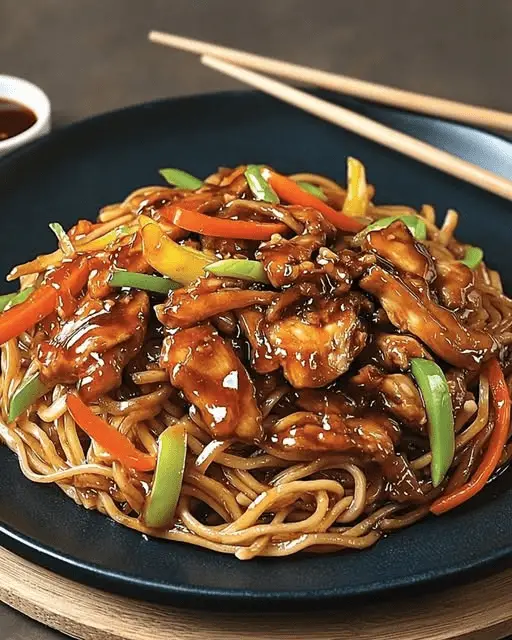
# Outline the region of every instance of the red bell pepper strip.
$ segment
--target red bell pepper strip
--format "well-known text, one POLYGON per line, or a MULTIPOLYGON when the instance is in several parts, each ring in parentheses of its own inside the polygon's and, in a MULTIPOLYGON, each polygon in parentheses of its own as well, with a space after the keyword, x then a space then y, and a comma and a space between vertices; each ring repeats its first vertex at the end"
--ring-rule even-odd
POLYGON ((90 268, 86 258, 82 257, 60 267, 48 278, 47 282, 33 292, 26 301, 9 309, 0 315, 0 345, 15 337, 34 326, 38 322, 55 311, 61 293, 69 293, 75 296, 86 284, 90 268))
POLYGON ((139 451, 128 438, 91 411, 89 407, 74 393, 70 393, 66 400, 67 407, 75 421, 89 437, 95 441, 113 457, 127 467, 140 471, 151 471, 155 466, 155 458, 149 454, 139 451))
POLYGON ((290 229, 282 223, 263 223, 251 221, 243 221, 212 217, 191 209, 184 209, 178 205, 165 205, 159 209, 160 215, 179 227, 188 231, 215 237, 257 240, 268 240, 274 234, 282 234, 290 229))
POLYGON ((493 358, 484 365, 484 370, 488 377, 491 392, 495 407, 495 425, 489 441, 488 447, 476 472, 469 481, 451 493, 440 497, 431 505, 430 510, 434 514, 439 515, 459 506, 474 496, 484 487, 496 468, 498 464, 509 435, 510 428, 511 400, 503 373, 497 359, 493 358))
POLYGON ((366 226, 355 218, 344 214, 334 209, 314 195, 303 190, 297 183, 290 179, 267 168, 261 170, 263 176, 281 199, 290 203, 313 208, 321 213, 337 228, 343 231, 347 231, 356 233, 366 226))

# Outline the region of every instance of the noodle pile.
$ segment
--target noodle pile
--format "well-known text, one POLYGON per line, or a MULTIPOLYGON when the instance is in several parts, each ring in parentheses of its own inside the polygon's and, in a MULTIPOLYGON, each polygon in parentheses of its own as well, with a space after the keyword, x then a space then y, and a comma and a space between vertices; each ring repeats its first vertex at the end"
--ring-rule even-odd
MULTIPOLYGON (((120 524, 149 535, 199 546, 245 560, 261 556, 286 556, 305 550, 324 553, 346 548, 366 549, 390 532, 410 525, 426 517, 435 498, 464 484, 475 471, 492 436, 495 420, 485 368, 471 372, 454 416, 456 452, 446 481, 435 489, 430 478, 431 453, 425 433, 412 433, 400 424, 402 439, 400 449, 421 485, 425 498, 421 501, 396 500, 378 464, 355 450, 323 452, 281 447, 271 437, 255 444, 235 438, 217 439, 199 412, 170 381, 169 374, 154 358, 123 372, 122 386, 88 403, 92 411, 147 453, 157 456, 159 435, 170 425, 181 423, 187 432, 187 460, 173 525, 162 529, 148 528, 141 515, 152 482, 153 472, 137 471, 122 465, 80 428, 67 408, 66 397, 72 385, 59 382, 12 422, 8 422, 9 407, 16 389, 39 369, 33 354, 42 335, 36 326, 1 346, 0 379, 0 439, 17 455, 22 473, 34 483, 54 483, 79 506, 100 511, 120 524)), ((21 287, 39 286, 47 273, 80 252, 81 247, 121 227, 136 228, 141 212, 158 221, 166 232, 171 228, 158 218, 158 203, 176 197, 177 190, 156 185, 135 190, 121 203, 107 206, 100 212, 97 225, 71 237, 71 248, 61 241, 57 251, 15 268, 10 276, 20 278, 21 287)), ((240 169, 222 170, 206 179, 204 189, 212 191, 212 201, 201 210, 209 215, 282 222, 296 235, 302 227, 292 207, 273 205, 248 198, 246 190, 230 192, 230 186, 244 173, 240 169), (229 195, 220 205, 215 200, 216 189, 224 188, 229 195)), ((469 318, 466 326, 489 333, 500 347, 500 355, 508 382, 507 356, 512 339, 512 302, 503 292, 499 275, 481 262, 474 271, 474 289, 481 298, 481 306, 469 318)), ((426 204, 419 212, 405 206, 377 206, 372 203, 373 188, 366 185, 367 209, 363 218, 367 223, 392 216, 415 216, 425 223, 428 235, 423 244, 437 261, 460 261, 466 248, 453 238, 459 216, 451 209, 438 228, 434 209, 426 204)), ((298 411, 294 387, 282 375, 275 374, 274 382, 257 397, 265 431, 298 411)), ((323 190, 331 207, 341 210, 347 191, 328 178, 309 173, 290 176, 294 181, 305 181, 323 190)), ((237 314, 227 312, 211 319, 220 335, 239 337, 237 314)), ((182 240, 194 248, 207 250, 192 233, 182 240)), ((504 468, 512 454, 511 444, 504 448, 499 465, 504 468)), ((126 241, 122 236, 109 247, 109 251, 126 241)), ((147 335, 142 352, 155 337, 147 335)), ((335 384, 343 385, 347 372, 335 384)))

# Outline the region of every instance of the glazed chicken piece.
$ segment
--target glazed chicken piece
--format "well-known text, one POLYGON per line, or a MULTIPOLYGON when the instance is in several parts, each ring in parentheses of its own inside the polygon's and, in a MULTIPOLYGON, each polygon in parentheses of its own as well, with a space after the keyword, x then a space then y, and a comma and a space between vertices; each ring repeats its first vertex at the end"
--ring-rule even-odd
POLYGON ((389 418, 378 414, 370 414, 363 417, 353 417, 347 418, 334 414, 320 414, 311 412, 301 411, 289 415, 277 421, 272 430, 271 442, 280 448, 307 452, 364 454, 372 460, 380 460, 394 453, 394 442, 393 438, 396 431, 394 426, 389 418))
POLYGON ((442 304, 447 308, 458 312, 458 316, 465 321, 469 319, 474 312, 479 310, 482 306, 482 301, 480 293, 475 288, 473 271, 464 264, 456 261, 445 261, 437 260, 436 265, 437 277, 434 283, 435 288, 442 304))
POLYGON ((411 358, 417 358, 432 359, 427 350, 412 336, 403 335, 380 332, 376 334, 373 343, 375 358, 380 366, 389 372, 404 371, 409 370, 411 358))
POLYGON ((415 335, 427 345, 442 359, 457 367, 474 370, 479 368, 482 362, 493 354, 497 345, 488 333, 464 327, 454 313, 436 303, 432 298, 427 284, 424 280, 403 274, 402 279, 392 275, 375 264, 360 281, 361 288, 377 297, 381 303, 390 321, 400 330, 415 335))
POLYGON ((421 503, 425 497, 413 470, 403 456, 394 452, 400 429, 391 419, 378 413, 369 413, 361 417, 345 417, 335 414, 319 414, 312 412, 296 412, 276 422, 272 431, 271 440, 274 445, 285 450, 295 450, 314 453, 344 453, 362 456, 379 464, 383 474, 389 484, 388 490, 393 499, 399 502, 410 501, 421 503))
POLYGON ((296 236, 289 241, 276 234, 268 242, 261 244, 255 255, 257 260, 262 262, 269 280, 274 287, 279 288, 293 283, 300 277, 305 277, 315 272, 316 265, 311 259, 312 254, 323 245, 322 239, 308 234, 296 236))
POLYGON ((384 374, 376 366, 368 365, 361 369, 358 373, 350 379, 350 383, 357 388, 366 396, 370 395, 378 398, 386 410, 398 419, 411 427, 422 428, 426 423, 426 414, 420 394, 412 379, 403 373, 389 374, 384 374))
POLYGON ((265 333, 266 320, 264 312, 256 307, 251 307, 237 312, 237 316, 239 320, 242 330, 250 345, 251 359, 251 366, 257 373, 264 374, 277 370, 281 363, 274 353, 265 333))
POLYGON ((36 355, 40 365, 40 374, 43 381, 53 385, 57 383, 73 384, 78 382, 79 393, 85 401, 92 401, 120 385, 123 368, 137 355, 144 341, 149 313, 149 299, 145 291, 134 294, 124 294, 102 300, 87 297, 82 300, 72 316, 65 321, 55 326, 50 337, 38 345, 36 355))
POLYGON ((369 308, 370 303, 360 294, 352 293, 332 300, 309 298, 300 304, 287 307, 285 314, 277 321, 269 322, 265 328, 265 334, 274 354, 279 361, 285 377, 294 388, 319 387, 325 386, 347 371, 352 361, 360 352, 366 344, 367 334, 364 321, 359 316, 361 310, 369 308))
POLYGON ((182 391, 189 402, 196 407, 203 421, 211 431, 215 438, 224 439, 235 437, 250 442, 259 442, 262 438, 262 415, 257 405, 255 387, 246 370, 231 347, 211 325, 200 325, 177 331, 164 340, 159 366, 168 370, 171 384, 182 391))
POLYGON ((400 271, 414 274, 430 283, 436 276, 433 260, 425 247, 416 241, 406 225, 402 222, 397 220, 385 228, 373 231, 366 235, 362 244, 363 250, 373 252, 391 264, 400 271))
POLYGON ((311 389, 302 389, 295 393, 295 402, 298 407, 304 411, 322 414, 335 414, 339 416, 353 416, 356 410, 356 404, 353 399, 347 396, 346 394, 339 390, 311 389))
POLYGON ((155 307, 155 311, 160 322, 168 328, 183 328, 194 325, 211 317, 230 311, 256 305, 268 305, 275 299, 278 294, 267 291, 247 290, 247 282, 227 278, 201 277, 186 287, 170 292, 167 301, 163 304, 155 307))

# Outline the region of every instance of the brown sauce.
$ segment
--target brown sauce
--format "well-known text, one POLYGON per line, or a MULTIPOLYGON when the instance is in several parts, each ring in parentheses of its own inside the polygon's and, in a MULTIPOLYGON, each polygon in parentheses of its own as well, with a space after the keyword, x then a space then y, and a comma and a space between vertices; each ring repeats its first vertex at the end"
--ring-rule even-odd
POLYGON ((35 124, 37 118, 35 114, 27 107, 17 102, 5 99, 0 99, 0 141, 13 137, 25 131, 35 124))

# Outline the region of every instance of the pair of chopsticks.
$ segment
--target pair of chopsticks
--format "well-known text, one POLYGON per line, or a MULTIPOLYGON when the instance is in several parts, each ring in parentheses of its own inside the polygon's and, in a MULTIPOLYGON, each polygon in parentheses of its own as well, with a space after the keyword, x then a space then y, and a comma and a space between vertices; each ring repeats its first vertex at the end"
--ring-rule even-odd
POLYGON ((363 81, 242 51, 152 30, 149 35, 150 41, 201 55, 203 64, 301 109, 380 144, 507 199, 512 200, 512 181, 500 176, 422 141, 361 115, 256 72, 248 70, 249 68, 297 81, 304 82, 385 104, 490 128, 512 131, 512 114, 410 92, 363 81))

